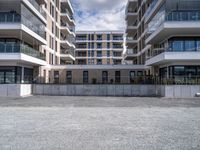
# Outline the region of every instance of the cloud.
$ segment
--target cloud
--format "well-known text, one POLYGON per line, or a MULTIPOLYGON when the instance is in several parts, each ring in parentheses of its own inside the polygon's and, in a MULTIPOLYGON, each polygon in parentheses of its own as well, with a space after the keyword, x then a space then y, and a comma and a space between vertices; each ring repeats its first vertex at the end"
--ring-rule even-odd
POLYGON ((124 30, 125 28, 125 9, 127 1, 128 0, 71 0, 73 6, 75 11, 76 26, 76 30, 124 30))

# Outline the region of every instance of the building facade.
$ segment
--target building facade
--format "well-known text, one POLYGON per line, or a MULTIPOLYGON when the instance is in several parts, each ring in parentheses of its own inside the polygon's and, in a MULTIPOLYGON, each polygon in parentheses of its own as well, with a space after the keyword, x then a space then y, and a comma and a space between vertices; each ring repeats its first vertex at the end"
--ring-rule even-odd
POLYGON ((49 78, 49 72, 48 67, 49 65, 72 64, 75 59, 74 54, 75 44, 75 23, 73 17, 74 12, 70 3, 69 0, 2 0, 0 2, 0 83, 31 83, 35 80, 45 80, 49 78))
POLYGON ((163 78, 176 78, 182 80, 186 77, 187 78, 198 77, 200 74, 200 67, 199 63, 200 57, 200 16, 200 1, 190 0, 129 0, 127 5, 126 14, 127 27, 126 31, 127 37, 126 41, 127 45, 126 55, 125 59, 132 61, 133 64, 143 64, 151 67, 147 72, 152 75, 158 75, 163 78))
POLYGON ((76 58, 76 64, 79 65, 118 65, 122 64, 123 59, 124 41, 124 31, 77 31, 76 34, 76 50, 75 54, 76 58))

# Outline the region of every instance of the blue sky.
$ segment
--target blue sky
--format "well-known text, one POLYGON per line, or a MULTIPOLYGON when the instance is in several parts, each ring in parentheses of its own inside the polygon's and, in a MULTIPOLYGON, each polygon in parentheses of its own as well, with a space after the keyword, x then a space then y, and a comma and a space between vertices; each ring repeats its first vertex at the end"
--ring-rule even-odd
POLYGON ((125 28, 125 8, 127 1, 128 0, 71 0, 75 13, 76 25, 76 30, 124 30, 125 28))

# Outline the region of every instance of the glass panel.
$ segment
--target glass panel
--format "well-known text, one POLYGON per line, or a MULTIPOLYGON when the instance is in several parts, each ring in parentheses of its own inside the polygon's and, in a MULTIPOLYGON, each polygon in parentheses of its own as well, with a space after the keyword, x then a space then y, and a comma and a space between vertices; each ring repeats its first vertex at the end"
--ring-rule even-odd
POLYGON ((184 42, 182 41, 173 41, 172 46, 172 51, 184 51, 184 42))
POLYGON ((8 53, 11 52, 9 53, 13 52, 13 43, 8 42, 7 44, 6 42, 6 52, 8 53))
POLYGON ((200 51, 200 41, 197 41, 197 51, 200 51))
POLYGON ((195 49, 195 41, 191 41, 193 40, 189 41, 185 41, 185 51, 195 51, 196 47, 195 49))
POLYGON ((179 75, 177 76, 185 75, 185 73, 184 69, 185 71, 184 66, 175 66, 174 69, 174 75, 179 75))
POLYGON ((0 43, 0 53, 4 53, 5 51, 5 44, 1 42, 0 43))
POLYGON ((15 83, 15 72, 5 72, 5 83, 10 84, 15 83))
POLYGON ((4 72, 0 72, 0 84, 6 83, 4 81, 4 72))

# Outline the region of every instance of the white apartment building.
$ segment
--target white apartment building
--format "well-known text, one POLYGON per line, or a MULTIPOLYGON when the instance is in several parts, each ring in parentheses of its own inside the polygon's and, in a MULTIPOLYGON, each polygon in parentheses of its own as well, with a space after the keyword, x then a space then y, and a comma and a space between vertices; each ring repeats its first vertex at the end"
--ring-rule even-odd
POLYGON ((1 0, 0 3, 0 83, 30 83, 36 80, 48 80, 51 75, 49 69, 49 65, 56 65, 73 63, 75 59, 74 54, 75 44, 75 24, 73 16, 74 11, 73 10, 69 0, 1 0))
POLYGON ((127 37, 126 44, 127 42, 126 60, 131 60, 135 64, 143 64, 147 66, 152 66, 148 73, 154 75, 158 75, 164 78, 168 78, 191 77, 200 75, 200 67, 199 63, 200 59, 200 1, 198 0, 129 0, 127 5, 126 14, 127 27, 126 31, 127 37))

